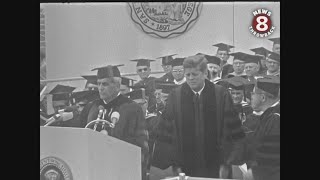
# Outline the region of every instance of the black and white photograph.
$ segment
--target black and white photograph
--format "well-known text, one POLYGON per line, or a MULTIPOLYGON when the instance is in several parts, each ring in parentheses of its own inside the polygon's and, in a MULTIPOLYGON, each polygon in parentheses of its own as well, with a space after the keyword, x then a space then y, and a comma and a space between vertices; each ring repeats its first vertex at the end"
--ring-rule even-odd
POLYGON ((280 1, 260 1, 252 2, 220 1, 218 2, 126 2, 40 3, 40 180, 243 180, 280 180, 280 1))

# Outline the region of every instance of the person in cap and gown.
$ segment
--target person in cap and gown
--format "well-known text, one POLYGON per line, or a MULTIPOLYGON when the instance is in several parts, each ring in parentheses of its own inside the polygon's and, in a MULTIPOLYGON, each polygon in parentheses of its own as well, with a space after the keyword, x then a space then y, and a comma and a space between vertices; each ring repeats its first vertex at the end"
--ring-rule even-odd
POLYGON ((267 70, 266 62, 266 58, 271 52, 271 51, 263 47, 256 47, 258 48, 249 49, 255 53, 255 55, 263 56, 262 57, 260 61, 260 68, 258 74, 265 74, 267 70))
POLYGON ((276 53, 272 52, 271 52, 267 58, 267 62, 266 63, 267 67, 267 71, 266 71, 265 75, 269 75, 276 76, 280 77, 280 55, 276 53))
POLYGON ((247 80, 252 81, 250 82, 255 82, 255 77, 258 76, 259 76, 259 69, 260 67, 259 62, 262 57, 260 56, 255 55, 251 55, 247 54, 244 59, 245 63, 245 72, 247 76, 247 80))
POLYGON ((146 92, 146 95, 148 99, 148 108, 147 110, 152 113, 153 112, 155 111, 154 106, 156 104, 156 100, 154 95, 155 89, 155 82, 153 82, 157 79, 154 77, 150 76, 151 70, 150 66, 150 62, 152 62, 155 60, 143 59, 138 59, 134 60, 130 60, 137 62, 136 67, 136 71, 139 76, 142 79, 133 85, 133 89, 145 88, 146 92))
POLYGON ((110 122, 111 115, 116 112, 120 114, 119 119, 115 124, 115 128, 107 128, 108 135, 112 136, 119 139, 138 146, 141 148, 142 175, 142 179, 145 180, 146 178, 146 170, 148 158, 148 135, 146 130, 145 117, 142 108, 138 104, 126 97, 120 93, 121 78, 119 70, 116 66, 108 66, 101 68, 96 68, 97 72, 97 80, 99 93, 100 97, 99 99, 89 103, 85 106, 80 115, 80 119, 82 123, 82 127, 84 127, 90 122, 97 119, 99 113, 99 109, 103 107, 106 110, 104 119, 110 122))
POLYGON ((186 78, 184 77, 184 73, 183 62, 185 58, 182 58, 178 57, 180 58, 175 58, 172 62, 172 72, 174 79, 174 84, 179 85, 180 85, 186 82, 186 78))
POLYGON ((280 82, 280 78, 273 76, 267 76, 269 77, 258 78, 256 85, 252 94, 252 104, 253 109, 263 112, 259 119, 258 124, 251 137, 247 139, 246 148, 246 159, 248 168, 248 172, 244 174, 245 178, 249 179, 270 180, 280 180, 280 100, 279 96, 280 82))
POLYGON ((162 63, 162 67, 165 73, 165 75, 164 75, 157 79, 160 81, 169 82, 173 82, 174 78, 172 74, 172 66, 171 62, 173 61, 173 56, 178 55, 176 54, 171 54, 173 55, 163 56, 156 59, 160 59, 161 57, 162 63))
POLYGON ((214 83, 215 84, 220 80, 222 79, 219 76, 219 75, 221 71, 221 66, 220 68, 221 60, 221 59, 215 56, 205 55, 205 57, 207 60, 208 61, 207 66, 209 72, 208 75, 208 80, 214 83))
POLYGON ((273 42, 272 51, 273 52, 274 52, 280 55, 280 37, 276 37, 278 38, 270 38, 269 40, 273 42))
POLYGON ((246 117, 253 112, 253 111, 249 103, 247 102, 248 100, 246 97, 246 91, 248 86, 254 86, 254 83, 247 80, 241 77, 238 76, 226 79, 223 80, 228 82, 228 88, 230 93, 233 100, 234 106, 236 110, 239 115, 239 119, 241 120, 242 124, 246 121, 246 117))
POLYGON ((214 45, 212 45, 218 47, 216 54, 216 56, 220 58, 221 59, 221 63, 220 65, 221 69, 221 73, 219 75, 220 78, 223 79, 224 79, 226 75, 233 72, 233 66, 227 62, 230 56, 229 53, 231 48, 234 48, 234 46, 223 43, 219 43, 214 45))
POLYGON ((171 165, 178 167, 176 172, 183 172, 190 176, 217 178, 227 178, 231 176, 230 172, 231 164, 238 164, 237 160, 238 154, 238 146, 245 136, 241 128, 241 122, 233 106, 232 98, 226 89, 212 83, 207 78, 207 59, 203 56, 192 56, 186 58, 183 64, 186 82, 172 91, 169 95, 166 105, 165 113, 162 116, 163 121, 159 123, 165 123, 171 126, 172 130, 172 143, 174 146, 175 153, 170 153, 171 165))
POLYGON ((232 63, 234 71, 234 72, 228 74, 225 78, 237 77, 238 76, 245 78, 247 78, 246 74, 244 70, 244 63, 245 65, 244 60, 245 58, 248 54, 241 52, 237 52, 235 53, 231 53, 230 55, 234 57, 233 60, 233 65, 232 63))

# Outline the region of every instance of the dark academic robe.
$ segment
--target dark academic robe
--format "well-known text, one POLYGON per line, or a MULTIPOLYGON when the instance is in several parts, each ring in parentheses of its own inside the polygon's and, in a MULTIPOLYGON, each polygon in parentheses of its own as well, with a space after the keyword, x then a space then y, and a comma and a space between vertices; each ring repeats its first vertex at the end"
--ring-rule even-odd
POLYGON ((225 64, 222 68, 221 79, 225 79, 228 74, 234 72, 233 65, 229 64, 225 64))
POLYGON ((149 76, 148 78, 144 79, 141 80, 136 83, 133 88, 135 89, 138 88, 145 88, 146 92, 146 96, 150 97, 149 98, 148 105, 148 109, 147 109, 149 113, 155 112, 155 110, 156 98, 154 94, 155 90, 155 82, 156 78, 155 77, 151 77, 149 76))
POLYGON ((225 164, 238 164, 241 162, 236 162, 236 157, 240 155, 238 151, 240 142, 244 139, 245 135, 241 128, 241 122, 233 106, 232 98, 226 89, 218 85, 213 84, 209 80, 205 80, 205 86, 200 96, 199 103, 194 103, 194 94, 186 82, 176 89, 169 95, 168 100, 163 118, 167 126, 172 126, 173 143, 175 147, 175 153, 172 155, 171 164, 182 167, 183 172, 190 176, 218 178, 220 165, 225 164))
POLYGON ((168 73, 167 73, 156 80, 158 80, 162 82, 174 82, 174 78, 171 72, 170 72, 168 73))
POLYGON ((250 152, 248 159, 249 161, 256 162, 251 166, 254 179, 261 180, 280 180, 280 104, 277 105, 269 108, 261 115, 254 133, 253 132, 252 138, 249 138, 248 148, 248 152, 250 152))
POLYGON ((119 121, 118 121, 113 129, 109 128, 107 130, 109 135, 119 139, 138 146, 141 147, 142 167, 142 180, 146 179, 146 170, 149 157, 148 156, 148 133, 146 127, 145 116, 141 107, 136 103, 130 99, 122 95, 120 95, 106 105, 101 99, 93 101, 86 105, 80 115, 80 119, 82 123, 81 127, 85 127, 87 123, 97 119, 99 109, 99 105, 102 105, 107 110, 107 114, 111 114, 104 118, 110 121, 110 116, 114 112, 118 112, 120 115, 119 121))

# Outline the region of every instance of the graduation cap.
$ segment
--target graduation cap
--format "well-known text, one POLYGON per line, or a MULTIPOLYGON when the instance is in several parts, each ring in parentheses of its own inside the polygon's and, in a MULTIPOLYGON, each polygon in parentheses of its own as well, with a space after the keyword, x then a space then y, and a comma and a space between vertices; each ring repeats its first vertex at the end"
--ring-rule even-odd
POLYGON ((230 53, 230 55, 234 57, 233 61, 236 60, 238 60, 245 61, 247 57, 249 54, 241 52, 236 52, 234 53, 230 53))
POLYGON ((129 60, 132 61, 137 62, 137 65, 135 66, 145 66, 150 67, 150 62, 152 62, 156 60, 144 59, 136 59, 134 60, 129 60))
POLYGON ((271 38, 267 40, 269 40, 273 42, 273 44, 280 44, 280 37, 276 37, 278 38, 271 38))
POLYGON ((221 59, 215 56, 207 55, 203 56, 207 59, 208 63, 216 64, 216 65, 220 66, 221 60, 221 59))
POLYGON ((100 79, 114 77, 121 77, 120 72, 118 68, 118 66, 122 66, 123 65, 119 65, 111 66, 113 65, 109 65, 107 66, 101 67, 92 69, 91 71, 93 71, 98 70, 97 75, 97 79, 100 79))
POLYGON ((100 98, 99 92, 94 90, 87 90, 85 91, 80 91, 72 93, 71 98, 75 100, 74 101, 75 103, 79 103, 84 105, 90 102, 100 98))
POLYGON ((172 56, 178 55, 176 54, 171 54, 173 55, 169 55, 156 58, 159 59, 161 58, 162 60, 162 65, 171 65, 172 60, 173 62, 173 57, 172 56))
POLYGON ((87 80, 87 83, 89 83, 97 85, 97 75, 83 75, 80 77, 82 77, 87 80))
POLYGON ((233 48, 234 48, 234 46, 223 43, 220 43, 212 45, 218 47, 218 50, 216 51, 225 51, 230 52, 230 49, 233 48))
POLYGON ((208 54, 202 53, 198 53, 195 55, 200 55, 203 56, 208 54))
POLYGON ((145 99, 145 89, 143 88, 138 88, 140 89, 136 89, 132 91, 125 94, 123 95, 126 96, 132 100, 139 99, 145 99))
POLYGON ((257 55, 251 55, 247 54, 244 59, 245 63, 252 63, 261 64, 259 63, 262 58, 261 56, 257 55))
POLYGON ((260 78, 257 78, 256 87, 277 97, 279 92, 280 86, 280 78, 276 76, 264 76, 260 78))
POLYGON ((52 100, 54 101, 65 100, 69 100, 70 95, 73 90, 77 88, 74 87, 61 85, 59 84, 55 86, 49 93, 50 94, 52 94, 52 100))
POLYGON ((269 52, 271 53, 267 56, 267 60, 268 59, 274 60, 280 63, 280 55, 274 52, 269 52))
POLYGON ((175 58, 171 63, 172 67, 177 66, 182 66, 185 59, 186 58, 175 58))
POLYGON ((121 79, 121 84, 124 85, 129 86, 127 87, 132 87, 134 83, 135 80, 136 82, 136 80, 126 77, 121 77, 122 81, 121 79))
POLYGON ((254 52, 255 52, 255 55, 261 55, 265 57, 267 57, 270 52, 271 54, 271 51, 263 47, 259 47, 257 48, 249 49, 254 52))
POLYGON ((239 90, 243 90, 244 94, 244 99, 246 102, 246 96, 248 96, 250 95, 246 92, 252 92, 253 88, 254 88, 255 84, 254 82, 251 82, 244 78, 239 76, 234 76, 236 77, 232 77, 227 79, 222 80, 226 82, 225 87, 229 89, 239 90))
POLYGON ((157 90, 160 89, 162 90, 162 94, 163 93, 169 94, 172 90, 178 86, 179 85, 177 85, 172 82, 156 81, 155 82, 155 87, 157 90))

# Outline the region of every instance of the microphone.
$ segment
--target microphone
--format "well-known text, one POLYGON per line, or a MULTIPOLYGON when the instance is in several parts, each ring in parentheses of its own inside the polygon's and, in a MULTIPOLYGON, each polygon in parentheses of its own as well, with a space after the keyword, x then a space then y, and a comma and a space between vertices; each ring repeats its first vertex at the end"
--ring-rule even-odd
POLYGON ((113 112, 111 115, 111 120, 113 128, 115 125, 119 120, 120 115, 119 112, 113 112))
POLYGON ((47 124, 44 125, 44 127, 48 126, 55 122, 57 122, 55 121, 61 117, 61 115, 59 114, 57 114, 48 119, 47 124))
POLYGON ((100 119, 103 114, 103 113, 105 109, 101 104, 98 108, 99 108, 99 111, 97 119, 100 119))

